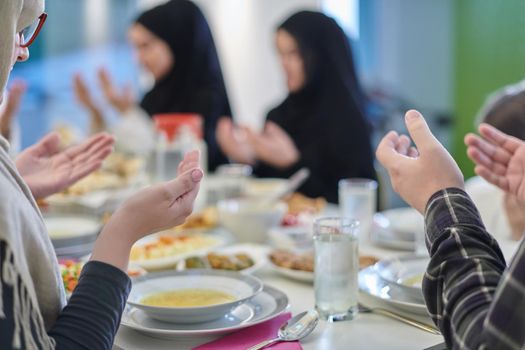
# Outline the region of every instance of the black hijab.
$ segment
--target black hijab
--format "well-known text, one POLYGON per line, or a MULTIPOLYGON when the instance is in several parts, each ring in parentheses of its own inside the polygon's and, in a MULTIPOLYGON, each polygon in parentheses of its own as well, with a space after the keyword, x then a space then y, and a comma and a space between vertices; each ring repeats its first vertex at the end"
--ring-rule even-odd
POLYGON ((273 176, 286 177, 303 165, 309 167, 312 173, 309 179, 301 188, 302 192, 310 196, 323 196, 332 202, 337 202, 337 193, 338 179, 354 177, 375 178, 370 140, 370 127, 364 115, 365 96, 358 81, 354 65, 350 43, 344 32, 333 19, 321 13, 309 11, 301 11, 288 18, 277 29, 287 31, 296 41, 304 64, 306 79, 305 86, 298 92, 290 93, 283 102, 269 113, 267 118, 281 126, 291 137, 301 153, 301 161, 289 169, 281 170, 263 166, 258 172, 264 176, 273 176))
POLYGON ((208 147, 209 166, 212 171, 216 165, 226 162, 226 158, 221 154, 215 139, 215 130, 217 121, 220 116, 232 116, 218 56, 212 35, 206 19, 200 9, 193 2, 186 0, 172 0, 145 12, 136 19, 136 23, 141 24, 162 40, 167 43, 175 58, 175 63, 172 70, 164 77, 155 83, 154 87, 145 95, 140 106, 150 115, 173 112, 188 113, 200 113, 204 118, 204 132, 208 147))
POLYGON ((200 88, 209 87, 220 91, 225 100, 225 114, 230 115, 229 104, 218 57, 212 35, 207 22, 200 9, 190 1, 184 0, 173 0, 145 12, 138 17, 136 21, 145 27, 168 44, 175 58, 175 63, 171 72, 155 84, 152 90, 146 94, 141 105, 149 114, 172 112, 190 112, 192 97, 200 88))

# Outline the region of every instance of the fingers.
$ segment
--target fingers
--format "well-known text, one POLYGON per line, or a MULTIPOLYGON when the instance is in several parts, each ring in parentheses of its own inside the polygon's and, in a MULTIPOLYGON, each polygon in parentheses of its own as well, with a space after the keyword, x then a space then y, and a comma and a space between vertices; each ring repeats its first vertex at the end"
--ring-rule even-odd
POLYGON ((401 154, 407 156, 408 154, 411 142, 411 140, 405 135, 401 135, 398 140, 398 141, 396 145, 396 151, 401 154))
POLYGON ((419 153, 415 147, 410 147, 409 151, 408 152, 408 157, 415 158, 419 157, 419 153))
POLYGON ((504 191, 508 191, 509 189, 509 183, 507 178, 496 174, 489 169, 481 165, 477 165, 474 170, 476 174, 482 177, 487 181, 492 184, 498 187, 504 191))
POLYGON ((396 146, 399 140, 399 136, 396 131, 391 131, 386 134, 380 142, 376 150, 376 156, 379 161, 384 167, 388 169, 399 160, 399 155, 396 150, 396 146))
POLYGON ((16 80, 12 85, 7 96, 6 104, 3 116, 3 118, 6 118, 6 121, 11 121, 15 115, 20 105, 20 100, 21 102, 22 97, 26 90, 26 84, 20 80, 16 80))
POLYGON ((439 143, 430 130, 424 118, 418 111, 414 110, 409 110, 405 115, 405 120, 406 126, 411 137, 419 151, 430 148, 440 145, 439 143))
POLYGON ((52 156, 60 151, 60 137, 58 133, 53 132, 46 135, 35 145, 30 148, 34 148, 35 156, 39 157, 45 155, 48 156, 52 156))
POLYGON ((471 159, 477 163, 481 161, 486 161, 480 164, 487 166, 487 161, 496 162, 506 166, 510 160, 512 155, 508 150, 502 147, 492 144, 489 142, 476 135, 470 133, 465 136, 464 141, 468 147, 468 151, 467 153, 471 159), (483 158, 473 158, 470 154, 475 151, 475 155, 479 155, 483 158))
POLYGON ((203 171, 199 168, 194 168, 189 170, 177 177, 177 178, 166 183, 166 187, 170 196, 172 200, 170 207, 181 197, 190 192, 199 184, 203 177, 203 171))
POLYGON ((95 135, 94 135, 81 144, 70 148, 65 151, 67 156, 72 159, 83 156, 85 159, 86 154, 89 157, 91 153, 105 147, 112 146, 115 141, 113 136, 107 133, 100 133, 95 135))
POLYGON ((507 166, 500 163, 496 162, 485 153, 478 148, 469 146, 467 150, 467 154, 469 158, 475 162, 476 164, 484 167, 491 170, 494 173, 498 175, 505 175, 507 168, 507 166))
POLYGON ((200 151, 198 150, 192 150, 186 154, 183 160, 179 163, 177 174, 181 174, 185 172, 190 169, 195 168, 199 166, 200 155, 200 151))
POLYGON ((491 143, 501 147, 512 153, 517 149, 522 142, 516 138, 508 135, 502 132, 490 125, 483 122, 479 127, 480 134, 491 143))

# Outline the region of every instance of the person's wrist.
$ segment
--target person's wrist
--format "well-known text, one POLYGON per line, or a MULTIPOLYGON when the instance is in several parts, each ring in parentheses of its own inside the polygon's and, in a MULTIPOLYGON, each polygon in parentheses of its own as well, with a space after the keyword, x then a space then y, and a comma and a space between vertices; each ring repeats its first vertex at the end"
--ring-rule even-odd
POLYGON ((127 214, 125 207, 122 207, 113 214, 102 230, 100 236, 107 236, 117 238, 119 243, 130 247, 141 237, 142 237, 140 227, 134 223, 131 216, 127 214))

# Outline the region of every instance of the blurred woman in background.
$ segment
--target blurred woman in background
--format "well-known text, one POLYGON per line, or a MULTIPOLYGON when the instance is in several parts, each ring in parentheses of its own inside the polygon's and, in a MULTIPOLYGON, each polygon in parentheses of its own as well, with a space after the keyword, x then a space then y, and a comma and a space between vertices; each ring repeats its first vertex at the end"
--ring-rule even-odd
POLYGON ((228 119, 220 119, 218 130, 218 139, 222 149, 232 161, 251 164, 256 175, 263 177, 288 177, 303 166, 311 170, 310 178, 298 190, 310 197, 324 196, 328 201, 336 203, 338 198, 338 180, 345 178, 359 177, 375 179, 375 174, 370 139, 370 127, 364 114, 365 96, 360 86, 355 70, 350 43, 344 32, 332 18, 318 12, 302 11, 291 16, 279 26, 276 35, 276 44, 286 79, 289 93, 283 102, 268 113, 264 129, 260 134, 246 128, 238 128, 228 119))
MULTIPOLYGON (((148 116, 165 113, 197 113, 203 117, 203 135, 207 144, 208 162, 208 169, 213 170, 216 166, 227 162, 216 141, 216 128, 219 117, 225 115, 231 115, 231 111, 218 56, 210 28, 201 10, 193 3, 187 0, 173 0, 144 12, 138 17, 129 30, 129 38, 139 62, 154 78, 154 86, 144 97, 140 103, 140 111, 129 88, 119 91, 115 87, 106 71, 100 70, 99 77, 103 92, 110 103, 121 113, 148 116)), ((92 101, 87 90, 80 77, 75 77, 76 91, 80 101, 91 111, 95 125, 100 129, 102 120, 100 110, 92 101)))

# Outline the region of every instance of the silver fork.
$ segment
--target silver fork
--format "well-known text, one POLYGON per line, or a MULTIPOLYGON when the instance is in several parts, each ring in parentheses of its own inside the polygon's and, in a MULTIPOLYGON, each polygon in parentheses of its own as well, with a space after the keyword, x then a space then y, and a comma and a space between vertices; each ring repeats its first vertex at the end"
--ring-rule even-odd
POLYGON ((378 307, 373 308, 365 306, 361 304, 358 304, 358 309, 360 313, 373 313, 378 314, 389 317, 423 330, 437 335, 441 335, 439 329, 432 325, 427 324, 410 318, 390 311, 382 308, 376 308, 378 307))

